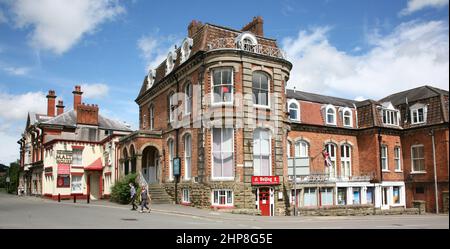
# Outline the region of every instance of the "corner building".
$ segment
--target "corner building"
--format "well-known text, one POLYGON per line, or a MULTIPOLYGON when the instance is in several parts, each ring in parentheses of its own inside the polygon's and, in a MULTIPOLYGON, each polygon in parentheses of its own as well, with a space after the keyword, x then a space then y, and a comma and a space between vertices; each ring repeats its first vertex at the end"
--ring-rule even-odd
POLYGON ((283 166, 285 162, 283 154, 287 131, 287 116, 285 110, 285 88, 292 65, 285 58, 283 52, 279 49, 275 40, 263 36, 263 18, 256 17, 240 30, 194 21, 188 25, 188 35, 179 48, 169 53, 166 60, 154 69, 150 69, 144 80, 136 102, 139 106, 140 120, 140 129, 120 140, 121 164, 121 174, 138 172, 141 183, 148 183, 156 202, 164 202, 164 191, 171 197, 167 201, 174 200, 178 203, 202 207, 247 209, 251 212, 259 209, 263 215, 285 215, 287 209, 286 202, 286 173, 283 166))

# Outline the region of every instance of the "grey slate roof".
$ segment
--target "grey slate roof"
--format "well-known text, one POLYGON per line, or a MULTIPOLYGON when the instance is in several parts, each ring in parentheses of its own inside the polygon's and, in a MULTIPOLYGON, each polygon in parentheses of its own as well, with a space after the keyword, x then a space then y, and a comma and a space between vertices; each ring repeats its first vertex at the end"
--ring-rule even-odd
POLYGON ((289 89, 287 89, 286 96, 287 94, 287 98, 294 98, 294 99, 307 101, 320 103, 327 104, 331 104, 337 106, 352 107, 354 106, 352 105, 357 103, 357 101, 346 99, 317 94, 300 91, 289 89))
POLYGON ((408 100, 408 102, 414 102, 419 100, 438 96, 442 94, 443 95, 448 95, 449 93, 448 91, 430 86, 427 85, 423 86, 404 91, 393 94, 390 95, 378 101, 382 103, 385 102, 390 102, 395 106, 406 103, 406 97, 408 100))
MULTIPOLYGON (((42 123, 42 124, 59 125, 70 127, 76 127, 77 123, 76 118, 76 112, 73 110, 71 110, 42 123)), ((114 130, 125 131, 131 131, 131 129, 127 127, 124 123, 110 119, 106 118, 99 114, 99 128, 102 129, 114 130)))

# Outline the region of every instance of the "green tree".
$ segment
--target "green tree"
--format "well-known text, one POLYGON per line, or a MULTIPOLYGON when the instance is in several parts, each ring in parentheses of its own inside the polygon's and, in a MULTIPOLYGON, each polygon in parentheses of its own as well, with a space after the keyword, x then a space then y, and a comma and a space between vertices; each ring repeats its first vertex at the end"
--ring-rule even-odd
POLYGON ((19 162, 17 161, 10 163, 10 165, 9 170, 7 175, 10 177, 10 182, 8 188, 8 193, 17 193, 17 189, 19 184, 19 162))
POLYGON ((130 190, 129 183, 133 183, 137 187, 136 180, 137 175, 135 174, 130 174, 126 176, 117 181, 112 187, 111 190, 111 196, 110 200, 121 204, 126 204, 130 203, 131 199, 130 198, 130 190))

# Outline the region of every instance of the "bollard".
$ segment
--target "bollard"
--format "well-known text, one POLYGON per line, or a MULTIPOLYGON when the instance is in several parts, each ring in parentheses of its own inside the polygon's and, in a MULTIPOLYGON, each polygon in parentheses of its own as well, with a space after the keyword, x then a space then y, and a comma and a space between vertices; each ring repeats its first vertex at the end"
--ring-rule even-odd
POLYGON ((62 201, 61 200, 61 197, 59 192, 58 194, 58 202, 62 201))
POLYGON ((76 195, 73 195, 74 199, 73 200, 74 203, 76 203, 76 195))

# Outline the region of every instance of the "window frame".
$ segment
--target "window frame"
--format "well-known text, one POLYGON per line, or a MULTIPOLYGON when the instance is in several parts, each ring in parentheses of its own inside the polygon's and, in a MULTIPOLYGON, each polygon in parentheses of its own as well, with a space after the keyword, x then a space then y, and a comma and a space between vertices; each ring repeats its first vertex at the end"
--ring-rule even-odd
MULTIPOLYGON (((252 94, 253 106, 257 108, 270 109, 270 85, 271 81, 270 76, 269 74, 263 71, 254 71, 252 74, 252 94), (259 74, 267 77, 267 105, 260 104, 256 104, 255 101, 255 99, 257 103, 259 99, 255 97, 255 96, 253 92, 255 88, 254 83, 254 78, 256 74, 259 74)), ((261 81, 258 83, 260 84, 260 88, 256 88, 263 91, 265 90, 261 88, 261 81)))
MULTIPOLYGON (((211 86, 211 104, 213 107, 216 106, 225 106, 229 105, 232 106, 234 102, 234 67, 230 66, 227 66, 223 67, 219 67, 213 68, 209 71, 211 72, 210 78, 211 86), (215 101, 214 95, 215 96, 214 92, 214 88, 219 86, 220 87, 227 86, 231 86, 231 96, 230 101, 224 102, 225 101, 215 102, 215 101), (231 83, 229 84, 223 84, 215 85, 214 82, 214 75, 215 71, 220 70, 225 70, 227 69, 231 71, 231 83)), ((222 79, 222 71, 221 73, 221 81, 222 79)))
POLYGON ((331 175, 330 167, 326 166, 325 173, 326 174, 331 178, 336 178, 337 174, 336 170, 337 158, 337 146, 335 143, 329 142, 328 144, 327 142, 325 146, 328 153, 329 153, 330 161, 332 162, 333 166, 333 175, 331 175), (332 154, 330 150, 329 152, 329 149, 331 145, 334 147, 333 154, 334 152, 334 157, 332 157, 332 154))
POLYGON ((168 180, 171 181, 173 181, 174 177, 173 176, 173 161, 175 157, 174 153, 175 151, 174 143, 174 139, 170 138, 167 142, 168 151, 169 167, 169 176, 168 180))
POLYGON ((325 121, 326 125, 337 125, 337 121, 336 108, 332 105, 327 105, 325 109, 325 121), (333 122, 328 122, 328 116, 331 115, 333 116, 333 122), (333 114, 329 114, 328 111, 331 110, 333 111, 333 114))
POLYGON ((261 174, 262 170, 262 164, 258 165, 260 166, 260 173, 259 175, 255 174, 255 160, 256 156, 259 156, 260 162, 261 162, 264 156, 268 156, 268 162, 269 172, 268 176, 272 176, 273 175, 272 168, 272 152, 271 154, 272 148, 272 137, 271 133, 269 129, 259 128, 258 128, 254 130, 253 143, 253 175, 256 176, 266 176, 261 174), (260 141, 262 140, 262 133, 260 132, 267 132, 268 138, 268 142, 269 146, 268 150, 268 154, 261 153, 262 149, 261 144, 260 142, 260 147, 259 153, 261 154, 256 154, 255 151, 255 137, 256 131, 259 131, 260 136, 259 137, 260 141))
POLYGON ((83 192, 83 176, 81 175, 71 175, 70 184, 70 189, 72 194, 82 194, 83 192), (76 191, 74 191, 74 183, 81 185, 79 187, 80 189, 76 191), (75 182, 74 181, 75 178, 79 178, 79 181, 75 182))
POLYGON ((381 145, 381 154, 380 152, 381 164, 382 172, 390 172, 389 168, 389 164, 388 147, 386 144, 382 144, 384 145, 381 145), (385 166, 386 166, 384 169, 383 164, 383 160, 384 158, 385 160, 385 166), (383 149, 385 151, 385 155, 383 159, 383 149))
POLYGON ((298 140, 294 143, 294 157, 297 158, 309 158, 309 143, 306 141, 302 139, 298 140), (304 148, 306 152, 303 156, 301 152, 303 151, 302 148, 304 148), (299 152, 297 155, 297 151, 299 152), (303 146, 305 147, 302 147, 303 146))
POLYGON ((397 128, 400 124, 400 114, 398 110, 395 110, 384 108, 382 110, 382 121, 384 125, 395 126, 397 126, 397 128))
POLYGON ((351 177, 352 175, 352 147, 350 144, 346 143, 345 144, 341 144, 340 148, 341 152, 340 163, 341 161, 341 177, 351 177), (348 175, 344 175, 343 172, 343 168, 345 172, 345 163, 349 164, 348 165, 349 173, 348 175), (347 153, 346 148, 348 148, 348 156, 347 153))
POLYGON ((301 118, 300 120, 300 105, 298 101, 294 99, 292 99, 288 101, 288 104, 287 109, 289 110, 287 110, 289 114, 289 120, 294 121, 300 122, 301 118), (295 104, 297 108, 296 107, 297 115, 296 119, 291 118, 291 112, 290 114, 291 109, 295 109, 290 107, 292 105, 290 104, 295 104))
POLYGON ((416 145, 412 145, 411 148, 411 153, 410 157, 411 161, 411 173, 414 174, 421 174, 426 173, 425 156, 425 152, 424 145, 422 144, 418 144, 416 145), (413 149, 415 148, 419 148, 419 147, 423 148, 423 158, 417 158, 413 157, 413 149), (423 160, 423 170, 417 170, 417 172, 414 168, 414 161, 417 160, 423 160))
POLYGON ((411 108, 410 112, 411 120, 411 124, 415 125, 416 124, 425 124, 427 119, 427 106, 425 105, 420 105, 420 106, 413 108, 411 108), (422 110, 422 121, 419 120, 419 110, 422 110), (415 123, 414 118, 414 114, 418 115, 417 116, 417 120, 415 123))
POLYGON ((233 207, 234 205, 234 193, 232 189, 213 189, 211 192, 211 205, 214 207, 233 207), (225 202, 224 204, 220 204, 220 197, 224 195, 220 195, 220 191, 225 191, 224 198, 225 196, 225 202), (215 192, 217 192, 217 202, 215 202, 215 192), (229 201, 228 203, 229 197, 231 197, 231 204, 229 201), (230 193, 230 196, 227 195, 230 193))
MULTIPOLYGON (((234 172, 235 170, 235 153, 234 138, 235 132, 234 128, 213 128, 210 130, 211 134, 211 180, 216 181, 230 181, 234 180, 235 176, 234 172), (214 129, 218 129, 222 130, 227 129, 231 129, 232 131, 231 139, 232 149, 231 151, 221 151, 221 156, 222 164, 221 162, 222 176, 223 174, 223 153, 231 153, 232 155, 232 176, 228 177, 223 177, 225 176, 215 177, 214 166, 214 129)), ((223 131, 221 131, 221 144, 223 144, 223 131)))
POLYGON ((154 130, 154 106, 152 103, 149 107, 149 130, 152 130, 150 131, 154 130))
POLYGON ((193 87, 192 83, 188 82, 185 86, 184 88, 185 98, 184 107, 185 115, 189 115, 192 113, 193 93, 193 87))
POLYGON ((402 164, 401 147, 399 146, 395 146, 394 149, 394 167, 395 172, 402 172, 402 164), (397 150, 398 152, 398 158, 397 155, 397 150))
POLYGON ((169 123, 173 122, 176 120, 175 103, 173 102, 177 102, 174 99, 175 94, 174 92, 170 92, 169 95, 169 123))
POLYGON ((351 109, 347 107, 343 109, 342 114, 342 122, 344 127, 353 127, 353 114, 351 109), (346 117, 348 117, 350 122, 351 123, 347 124, 346 123, 345 121, 346 117), (347 112, 350 114, 348 115, 344 114, 347 112))
POLYGON ((190 196, 190 192, 189 188, 183 188, 182 191, 182 203, 186 204, 190 204, 191 203, 190 196))
POLYGON ((184 180, 190 180, 192 177, 192 137, 190 134, 186 134, 184 137, 184 169, 185 167, 184 174, 184 180), (188 138, 189 140, 189 145, 187 142, 188 138), (188 156, 188 152, 189 150, 189 154, 188 156), (189 163, 189 168, 188 166, 189 163))
POLYGON ((71 166, 83 166, 83 150, 85 149, 79 148, 72 148, 72 161, 71 166), (75 158, 76 158, 75 155, 76 154, 75 151, 79 151, 80 153, 80 157, 76 159, 81 161, 79 162, 81 163, 75 163, 75 158))

